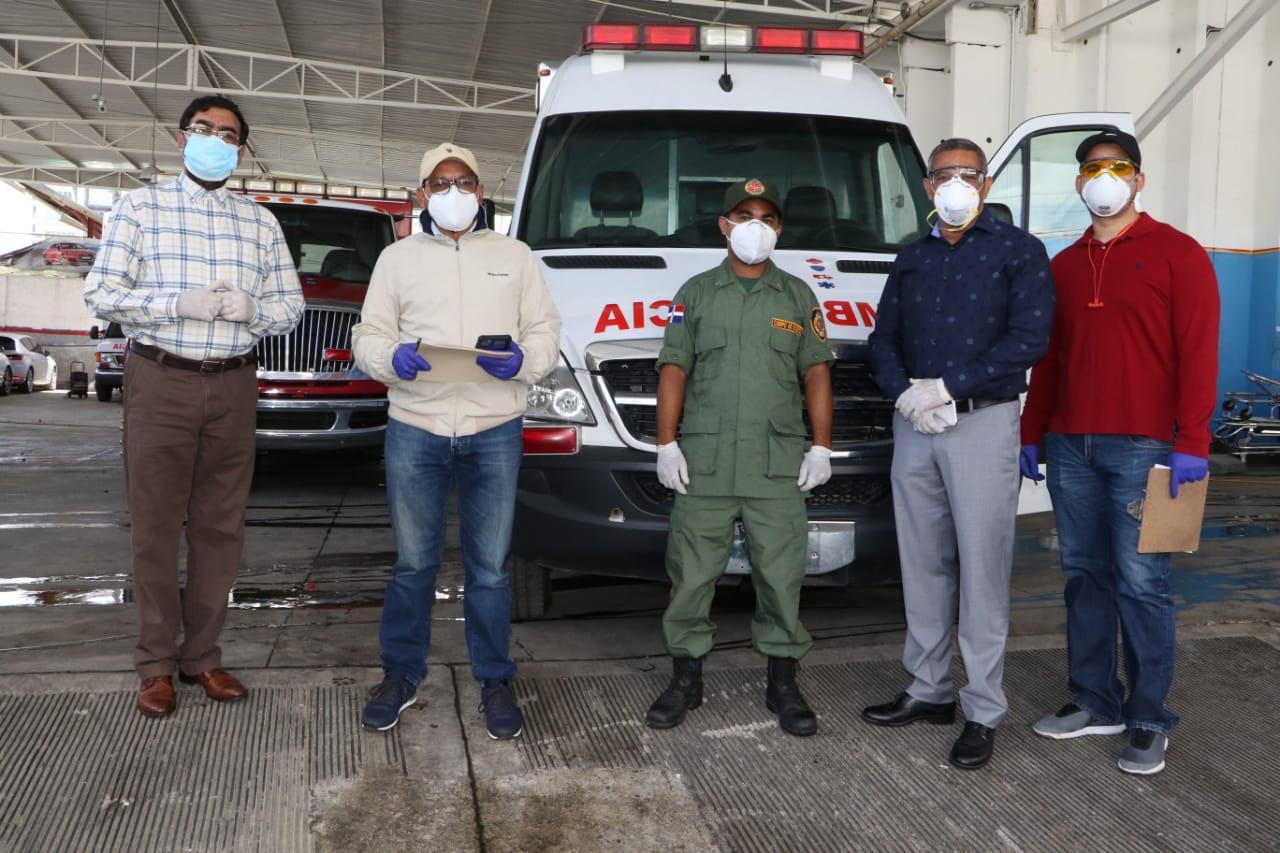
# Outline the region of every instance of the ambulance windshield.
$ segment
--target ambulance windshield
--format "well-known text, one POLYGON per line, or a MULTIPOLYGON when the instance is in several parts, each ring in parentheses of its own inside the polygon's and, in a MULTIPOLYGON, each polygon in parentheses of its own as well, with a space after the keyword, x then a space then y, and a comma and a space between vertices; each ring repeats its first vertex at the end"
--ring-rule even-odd
POLYGON ((740 112, 653 111, 570 114, 548 117, 543 124, 518 235, 534 248, 613 247, 725 247, 717 223, 727 185, 755 177, 776 183, 783 199, 783 230, 777 248, 894 252, 924 232, 929 203, 923 191, 921 163, 904 126, 842 117, 740 112))

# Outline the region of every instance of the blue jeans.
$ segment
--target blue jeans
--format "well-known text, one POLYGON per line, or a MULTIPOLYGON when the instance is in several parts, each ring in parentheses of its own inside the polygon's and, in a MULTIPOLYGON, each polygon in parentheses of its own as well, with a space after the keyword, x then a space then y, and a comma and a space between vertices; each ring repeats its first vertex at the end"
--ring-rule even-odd
POLYGON ((1077 705, 1103 722, 1168 734, 1179 719, 1164 703, 1172 683, 1175 666, 1175 606, 1171 597, 1170 554, 1138 554, 1139 522, 1136 503, 1142 500, 1151 467, 1166 463, 1172 444, 1140 436, 1118 435, 1068 435, 1051 433, 1045 437, 1044 448, 1066 582, 1069 684, 1077 705), (1117 672, 1117 620, 1123 637, 1125 670, 1130 685, 1127 699, 1117 672))
POLYGON ((495 428, 462 437, 439 436, 390 418, 385 439, 388 503, 399 552, 385 595, 379 637, 385 674, 419 684, 425 677, 436 578, 445 545, 446 501, 452 485, 457 486, 462 557, 465 571, 463 596, 466 640, 475 679, 513 679, 516 667, 509 657, 511 598, 510 581, 506 566, 515 506, 516 483, 522 456, 522 419, 518 417, 495 428))

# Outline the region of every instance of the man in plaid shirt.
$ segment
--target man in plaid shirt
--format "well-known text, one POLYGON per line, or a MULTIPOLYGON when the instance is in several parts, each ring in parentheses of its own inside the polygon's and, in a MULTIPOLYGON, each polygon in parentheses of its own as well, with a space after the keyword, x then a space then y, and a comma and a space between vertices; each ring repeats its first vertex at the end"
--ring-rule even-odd
POLYGON ((177 705, 172 678, 201 685, 209 697, 220 702, 244 698, 246 688, 222 668, 218 640, 243 547, 245 510, 253 472, 257 392, 255 346, 262 336, 289 333, 301 318, 304 302, 297 274, 280 225, 265 208, 223 186, 239 161, 250 129, 236 105, 222 96, 207 96, 194 100, 183 113, 176 138, 184 159, 184 172, 177 179, 130 192, 116 203, 85 289, 85 302, 95 316, 120 323, 131 341, 125 369, 124 452, 139 633, 134 662, 141 681, 136 707, 147 716, 165 716, 177 705), (177 561, 184 520, 188 550, 185 590, 180 590, 177 561))

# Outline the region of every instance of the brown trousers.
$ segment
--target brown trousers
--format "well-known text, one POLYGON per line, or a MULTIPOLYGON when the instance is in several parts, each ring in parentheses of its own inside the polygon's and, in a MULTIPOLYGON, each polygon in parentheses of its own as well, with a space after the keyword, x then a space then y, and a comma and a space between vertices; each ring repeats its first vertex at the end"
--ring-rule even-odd
POLYGON ((134 353, 128 357, 125 371, 124 434, 124 466, 130 515, 135 597, 140 628, 133 662, 141 678, 174 674, 176 668, 190 675, 221 667, 221 649, 216 643, 226 618, 228 596, 235 580, 243 548, 245 512, 253 474, 257 389, 255 368, 250 364, 219 374, 206 375, 156 363, 134 353), (187 558, 185 590, 179 583, 179 543, 186 519, 187 558))

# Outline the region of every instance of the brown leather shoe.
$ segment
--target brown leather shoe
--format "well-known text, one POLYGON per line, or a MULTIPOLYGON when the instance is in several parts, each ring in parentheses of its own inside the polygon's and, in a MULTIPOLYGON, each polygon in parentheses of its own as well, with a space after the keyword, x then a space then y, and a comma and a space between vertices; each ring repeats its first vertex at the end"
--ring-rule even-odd
POLYGON ((176 697, 171 675, 146 678, 141 680, 136 702, 136 706, 141 713, 150 717, 161 717, 166 716, 173 712, 176 706, 176 697))
POLYGON ((215 701, 233 701, 243 699, 247 694, 247 690, 234 676, 222 669, 213 669, 191 676, 184 673, 179 676, 181 681, 186 684, 200 684, 209 698, 215 701))

